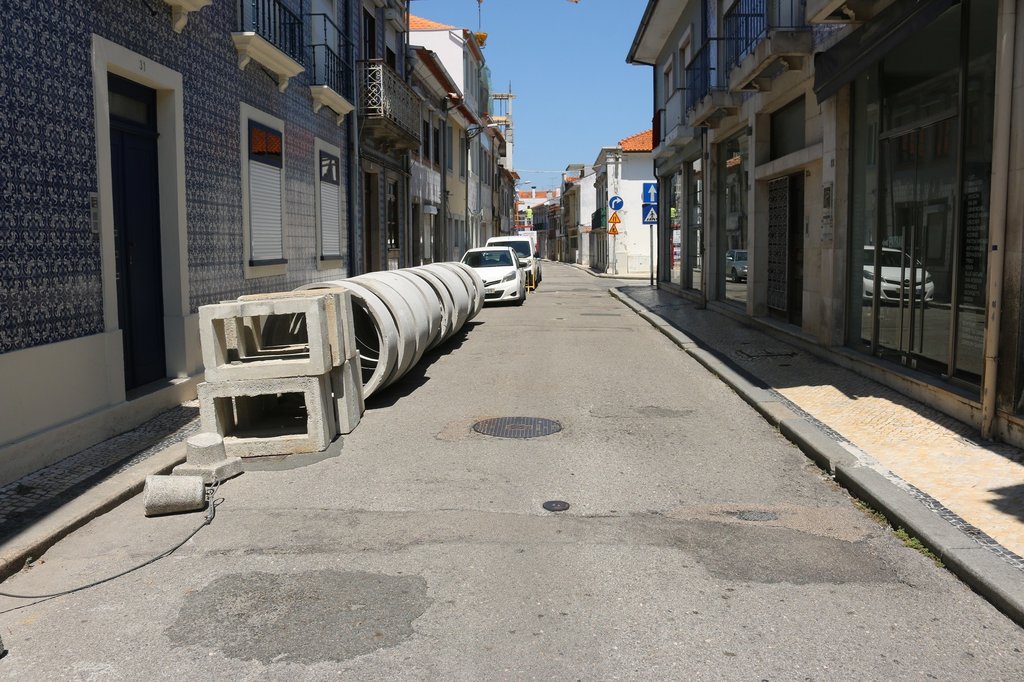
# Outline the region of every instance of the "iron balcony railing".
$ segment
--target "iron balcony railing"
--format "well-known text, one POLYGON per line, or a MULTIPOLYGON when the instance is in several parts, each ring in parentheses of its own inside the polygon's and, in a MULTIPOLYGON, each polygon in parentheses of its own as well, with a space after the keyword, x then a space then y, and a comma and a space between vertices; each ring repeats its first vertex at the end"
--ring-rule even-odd
POLYGON ((805 0, 737 0, 724 16, 723 27, 725 46, 726 73, 741 62, 768 34, 769 29, 793 29, 806 27, 805 16, 805 0))
POLYGON ((341 32, 335 23, 326 14, 310 14, 312 46, 311 44, 313 85, 325 85, 350 101, 353 99, 353 81, 350 57, 351 51, 345 44, 341 32))
POLYGON ((253 31, 300 64, 303 62, 303 23, 300 17, 293 12, 278 0, 240 0, 240 30, 245 31, 253 31))
POLYGON ((420 99, 408 84, 391 68, 379 59, 361 61, 359 65, 360 97, 360 114, 368 119, 381 119, 391 122, 418 142, 421 136, 420 129, 421 116, 420 109, 420 99))
POLYGON ((708 95, 712 89, 717 89, 721 87, 718 69, 718 49, 720 39, 711 38, 698 50, 685 69, 686 111, 693 111, 704 97, 708 95))

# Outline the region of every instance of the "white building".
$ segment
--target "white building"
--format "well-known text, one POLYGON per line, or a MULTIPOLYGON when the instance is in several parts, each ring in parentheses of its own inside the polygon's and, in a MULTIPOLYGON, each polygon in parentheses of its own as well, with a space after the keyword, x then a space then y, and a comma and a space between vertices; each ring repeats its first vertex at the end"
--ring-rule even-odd
POLYGON ((602 148, 594 163, 596 208, 605 208, 604 229, 592 229, 589 247, 592 268, 607 274, 649 276, 653 266, 656 271, 658 250, 656 226, 644 224, 644 206, 657 203, 652 152, 652 129, 621 139, 617 146, 602 148), (654 195, 644 197, 645 185, 649 193, 654 184, 654 195))

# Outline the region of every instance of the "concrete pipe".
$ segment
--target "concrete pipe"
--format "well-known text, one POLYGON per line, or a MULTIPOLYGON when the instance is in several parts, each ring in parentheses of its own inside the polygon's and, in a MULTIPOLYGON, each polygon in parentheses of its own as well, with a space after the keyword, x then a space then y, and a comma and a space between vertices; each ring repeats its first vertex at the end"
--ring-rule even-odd
MULTIPOLYGON (((428 316, 429 332, 425 352, 434 346, 439 340, 441 336, 444 313, 442 303, 432 287, 421 278, 415 276, 406 269, 393 270, 395 271, 375 273, 388 280, 395 282, 394 286, 405 293, 405 286, 410 285, 418 292, 423 301, 424 310, 428 316)), ((406 294, 411 303, 413 295, 411 291, 406 294)))
POLYGON ((474 278, 475 273, 470 274, 471 271, 454 262, 446 262, 438 264, 456 274, 463 282, 470 297, 471 303, 471 309, 467 322, 476 316, 482 308, 484 292, 482 280, 477 276, 474 278))
POLYGON ((199 476, 148 475, 145 480, 143 495, 144 515, 151 516, 204 510, 207 504, 203 477, 199 476))
POLYGON ((453 336, 461 327, 468 314, 470 304, 468 296, 460 282, 456 281, 446 283, 443 277, 453 277, 452 273, 442 269, 434 271, 421 267, 409 268, 406 272, 425 281, 434 291, 443 306, 442 334, 434 344, 434 348, 453 336), (458 302, 452 288, 460 292, 458 302))
POLYGON ((418 361, 425 348, 428 331, 428 325, 424 311, 415 309, 401 293, 380 278, 369 277, 369 273, 347 280, 347 282, 356 284, 375 293, 387 307, 396 323, 399 339, 399 360, 394 370, 382 386, 391 385, 411 369, 418 361))
POLYGON ((471 316, 474 306, 473 298, 462 275, 443 265, 437 263, 425 265, 413 270, 418 270, 430 273, 440 279, 452 297, 456 307, 456 319, 453 324, 451 335, 457 333, 471 316))
POLYGON ((363 394, 366 399, 386 384, 400 362, 403 352, 413 353, 412 346, 407 352, 402 342, 395 319, 388 307, 375 292, 349 280, 333 280, 303 285, 297 290, 344 288, 351 292, 353 301, 353 322, 362 371, 363 394))

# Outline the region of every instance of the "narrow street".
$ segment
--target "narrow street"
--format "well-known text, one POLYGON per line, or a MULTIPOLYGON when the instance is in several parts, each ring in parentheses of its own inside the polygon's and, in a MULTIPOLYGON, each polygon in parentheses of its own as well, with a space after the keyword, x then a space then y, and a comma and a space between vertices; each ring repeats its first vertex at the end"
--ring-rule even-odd
MULTIPOLYGON (((216 520, 168 558, 95 588, 34 604, 0 597, 0 635, 9 653, 0 663, 3 679, 474 679, 968 679, 1024 679, 1024 631, 927 556, 907 547, 720 381, 607 291, 610 286, 643 284, 594 277, 570 266, 548 262, 540 288, 520 307, 487 307, 449 343, 427 357, 398 384, 372 398, 360 425, 322 455, 258 463, 220 488, 216 520), (558 421, 561 431, 538 438, 496 438, 472 430, 481 419, 525 415, 558 421), (549 513, 543 502, 566 500, 569 510, 549 513)), ((106 577, 168 550, 202 522, 202 514, 146 519, 138 496, 61 541, 33 566, 3 583, 4 592, 49 594, 106 577)))

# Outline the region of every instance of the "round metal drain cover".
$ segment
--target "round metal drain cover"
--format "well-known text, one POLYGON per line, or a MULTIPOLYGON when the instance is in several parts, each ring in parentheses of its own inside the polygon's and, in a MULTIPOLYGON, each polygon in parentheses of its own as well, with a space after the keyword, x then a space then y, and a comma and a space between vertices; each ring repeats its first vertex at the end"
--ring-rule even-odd
POLYGON ((749 510, 743 510, 734 513, 737 518, 747 521, 771 521, 778 520, 778 515, 772 512, 749 510))
POLYGON ((486 435, 504 438, 518 438, 522 439, 546 436, 560 431, 562 427, 558 421, 543 418, 518 416, 516 417, 501 417, 483 420, 474 424, 473 428, 476 432, 486 435))
POLYGON ((568 502, 557 500, 543 502, 542 506, 546 511, 558 512, 567 510, 570 506, 568 502))

